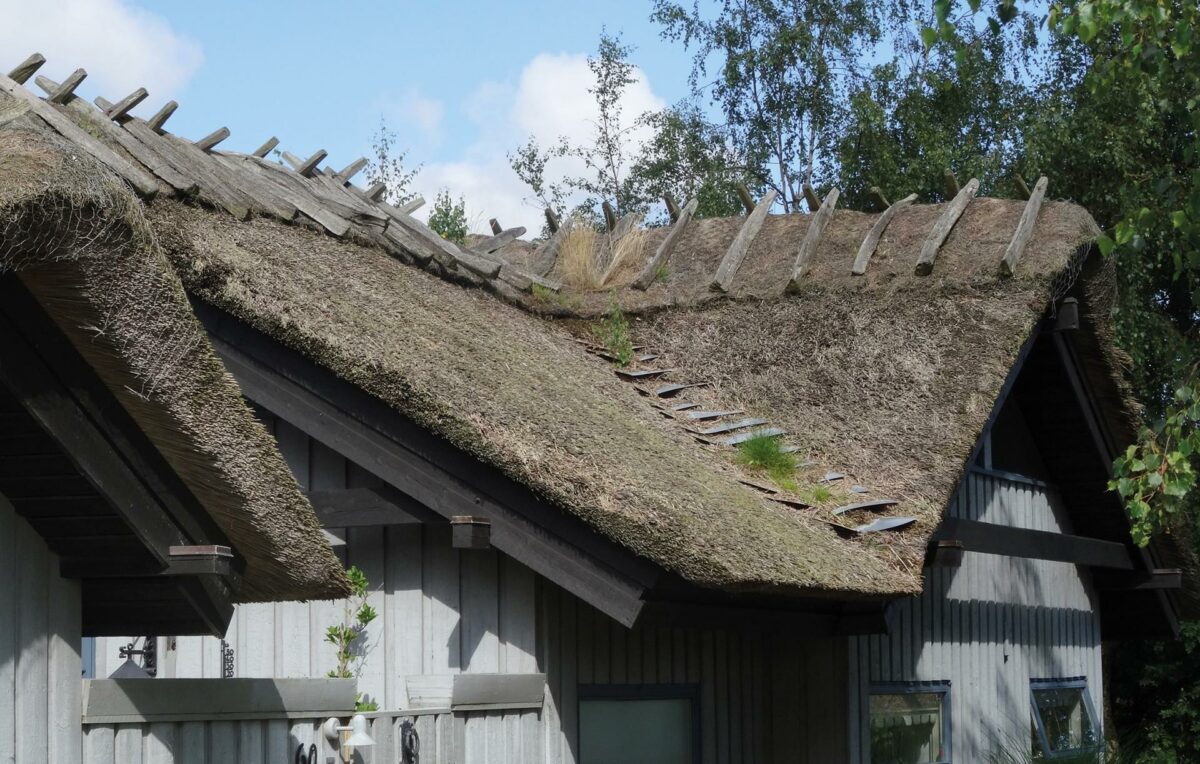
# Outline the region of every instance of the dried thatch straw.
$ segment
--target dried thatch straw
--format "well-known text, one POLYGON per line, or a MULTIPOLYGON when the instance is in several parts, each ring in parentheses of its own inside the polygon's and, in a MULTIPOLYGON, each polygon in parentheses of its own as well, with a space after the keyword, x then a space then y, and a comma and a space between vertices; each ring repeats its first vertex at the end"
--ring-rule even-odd
POLYGON ((584 220, 576 219, 569 223, 570 229, 564 238, 559 252, 557 268, 563 283, 573 289, 584 291, 598 289, 602 284, 603 275, 598 260, 596 242, 598 237, 595 228, 584 220))

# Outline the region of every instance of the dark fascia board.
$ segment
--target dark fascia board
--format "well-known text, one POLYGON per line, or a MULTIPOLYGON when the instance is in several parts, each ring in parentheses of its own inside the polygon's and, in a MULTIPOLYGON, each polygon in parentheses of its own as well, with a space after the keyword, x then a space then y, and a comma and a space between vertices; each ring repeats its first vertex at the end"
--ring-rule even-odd
POLYGON ((956 518, 947 518, 941 523, 934 540, 955 540, 962 543, 963 551, 1071 563, 1085 566, 1126 570, 1134 570, 1134 563, 1125 544, 1091 538, 956 518))
POLYGON ((627 626, 633 625, 642 609, 642 594, 654 584, 661 572, 657 567, 596 534, 528 489, 427 431, 387 405, 233 317, 203 303, 193 303, 216 348, 247 398, 386 481, 390 486, 446 519, 458 515, 484 516, 492 522, 492 545, 627 626))
POLYGON ((797 640, 818 639, 864 634, 884 634, 890 631, 892 611, 885 601, 862 603, 857 605, 829 603, 822 609, 799 610, 712 603, 665 601, 651 601, 646 604, 641 621, 642 625, 693 626, 699 628, 718 628, 780 630, 786 631, 797 640))
MULTIPOLYGON (((95 374, 15 276, 0 278, 0 378, 70 460, 128 526, 153 557, 162 564, 159 570, 126 569, 127 576, 159 576, 170 569, 170 547, 198 543, 228 544, 207 513, 95 374)), ((226 581, 193 582, 181 577, 177 581, 180 597, 195 606, 197 615, 215 633, 223 633, 232 615, 232 591, 226 581)), ((64 559, 60 576, 87 578, 94 562, 82 566, 64 559)), ((110 560, 100 566, 107 575, 120 568, 122 560, 110 560)))

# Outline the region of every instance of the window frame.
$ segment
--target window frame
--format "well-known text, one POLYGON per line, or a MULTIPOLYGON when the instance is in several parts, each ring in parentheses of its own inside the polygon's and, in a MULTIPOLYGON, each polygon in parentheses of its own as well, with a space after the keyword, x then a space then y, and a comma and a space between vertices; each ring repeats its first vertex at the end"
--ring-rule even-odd
POLYGON ((944 757, 935 764, 953 764, 953 728, 951 706, 952 681, 948 680, 931 680, 927 681, 878 682, 869 684, 866 711, 866 735, 867 761, 871 760, 871 717, 870 698, 875 695, 918 694, 941 694, 942 734, 944 757))
MULTIPOLYGON (((583 704, 587 701, 628 701, 633 702, 659 700, 688 700, 691 708, 691 747, 693 764, 702 764, 702 718, 700 685, 695 683, 681 684, 581 684, 577 686, 576 717, 577 727, 581 727, 583 704)), ((579 758, 583 756, 582 729, 577 729, 580 747, 579 758)))
POLYGON ((1093 703, 1086 676, 1059 678, 1030 678, 1030 707, 1034 726, 1043 755, 1047 759, 1064 759, 1100 750, 1103 744, 1103 732, 1093 703), (1096 742, 1091 746, 1063 751, 1051 751, 1042 716, 1037 703, 1035 692, 1039 690, 1058 690, 1060 689, 1079 689, 1095 736, 1096 742))

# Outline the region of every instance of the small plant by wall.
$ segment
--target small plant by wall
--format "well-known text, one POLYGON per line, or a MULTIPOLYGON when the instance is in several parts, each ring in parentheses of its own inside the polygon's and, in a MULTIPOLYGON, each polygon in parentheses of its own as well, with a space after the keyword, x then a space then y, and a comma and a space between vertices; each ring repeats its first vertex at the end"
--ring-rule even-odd
POLYGON ((633 359, 633 346, 628 321, 614 298, 610 303, 609 307, 603 318, 598 332, 600 340, 605 346, 616 365, 622 368, 629 366, 633 359))
MULTIPOLYGON (((325 641, 336 648, 336 667, 326 674, 331 678, 357 679, 361 674, 365 651, 365 633, 368 626, 379 615, 367 601, 369 582, 364 573, 354 565, 346 571, 352 590, 351 596, 345 600, 342 623, 327 626, 325 641)), ((356 697, 356 711, 367 712, 380 710, 375 700, 363 701, 360 692, 356 697)))

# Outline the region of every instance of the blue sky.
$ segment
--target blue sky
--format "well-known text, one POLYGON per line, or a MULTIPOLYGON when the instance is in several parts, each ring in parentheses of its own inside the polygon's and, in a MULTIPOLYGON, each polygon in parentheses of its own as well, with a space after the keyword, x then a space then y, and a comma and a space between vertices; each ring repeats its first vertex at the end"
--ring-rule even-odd
POLYGON ((539 0, 512 5, 466 0, 451 3, 378 0, 335 3, 305 2, 141 2, 137 0, 44 0, 40 4, 0 0, 0 17, 16 21, 0 30, 0 46, 10 67, 36 49, 49 58, 44 73, 58 81, 81 65, 90 76, 77 93, 115 99, 142 85, 152 92, 139 111, 148 116, 170 97, 181 103, 167 128, 193 140, 225 125, 233 133, 223 147, 249 151, 274 134, 291 153, 306 155, 319 148, 329 151, 329 163, 339 167, 368 152, 372 135, 382 116, 398 134, 412 161, 426 165, 415 185, 429 200, 440 186, 465 196, 474 226, 481 229, 491 215, 508 225, 537 226, 538 212, 521 202, 521 189, 503 157, 532 131, 547 140, 561 133, 580 138, 588 129, 589 77, 583 57, 594 49, 603 24, 637 48, 632 57, 643 77, 626 98, 629 113, 660 107, 686 96, 690 55, 675 44, 660 40, 657 26, 649 22, 650 0, 615 0, 602 4, 539 0))

